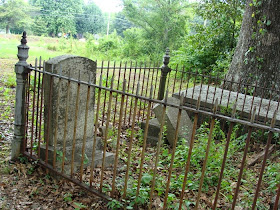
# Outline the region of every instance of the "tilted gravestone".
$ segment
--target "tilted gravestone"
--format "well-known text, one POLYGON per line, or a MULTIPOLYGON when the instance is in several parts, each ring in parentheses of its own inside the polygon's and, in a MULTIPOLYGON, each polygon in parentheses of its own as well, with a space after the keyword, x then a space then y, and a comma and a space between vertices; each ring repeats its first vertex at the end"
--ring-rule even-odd
MULTIPOLYGON (((78 82, 71 82, 70 84, 68 101, 67 102, 68 79, 62 79, 59 83, 59 78, 53 76, 53 81, 51 84, 51 77, 46 73, 44 83, 44 138, 48 143, 49 152, 48 156, 49 162, 53 162, 53 154, 55 142, 56 142, 56 153, 62 155, 64 140, 66 147, 66 164, 70 163, 71 159, 73 142, 75 141, 74 161, 79 163, 81 161, 83 141, 85 135, 85 159, 91 160, 93 148, 94 130, 94 123, 95 115, 94 111, 95 99, 95 89, 91 87, 90 92, 90 96, 88 104, 86 134, 84 134, 85 119, 87 98, 87 92, 88 86, 80 83, 80 90, 77 94, 78 82), (77 96, 78 98, 79 96, 76 126, 76 133, 74 136, 75 125, 76 103, 77 96), (65 122, 66 116, 67 114, 67 122, 65 122)), ((53 58, 46 62, 45 69, 46 71, 79 81, 88 82, 95 84, 96 80, 96 63, 90 59, 82 57, 69 55, 64 55, 53 58)), ((95 160, 94 166, 100 165, 102 160, 102 145, 101 140, 98 136, 96 145, 95 160)), ((106 156, 106 165, 110 165, 113 160, 113 155, 109 152, 106 156)), ((43 149, 43 156, 45 155, 44 148, 43 149)))
MULTIPOLYGON (((166 137, 171 147, 174 143, 178 118, 179 109, 174 107, 168 106, 167 105, 166 111, 167 112, 163 113, 163 106, 160 104, 156 104, 153 109, 155 115, 159 122, 161 122, 164 115, 165 114, 166 135, 166 137)), ((181 114, 181 118, 179 123, 178 132, 178 137, 180 138, 184 138, 189 142, 191 135, 193 124, 188 115, 186 111, 182 110, 181 114)), ((172 97, 167 98, 167 103, 178 106, 180 104, 180 100, 172 97)))

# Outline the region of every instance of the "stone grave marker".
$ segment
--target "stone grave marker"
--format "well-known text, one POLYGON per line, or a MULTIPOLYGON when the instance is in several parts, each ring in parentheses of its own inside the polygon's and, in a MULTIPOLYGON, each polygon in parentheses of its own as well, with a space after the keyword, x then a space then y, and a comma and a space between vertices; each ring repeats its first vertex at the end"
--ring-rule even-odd
MULTIPOLYGON (((173 145, 174 141, 177 122, 179 109, 169 106, 167 106, 165 116, 166 129, 167 129, 166 133, 166 137, 170 145, 173 145)), ((181 115, 181 119, 179 125, 179 133, 178 137, 180 138, 184 138, 189 142, 191 135, 193 124, 188 115, 186 111, 182 110, 181 115)), ((153 110, 158 121, 161 122, 162 118, 164 114, 163 111, 163 106, 160 104, 156 104, 153 109, 153 110)), ((166 102, 174 105, 178 105, 180 104, 180 100, 176 98, 172 97, 169 97, 166 102)))
MULTIPOLYGON (((67 90, 68 80, 62 79, 59 88, 59 79, 54 77, 52 87, 50 85, 50 76, 45 74, 44 89, 44 139, 49 139, 49 162, 52 163, 56 128, 57 130, 57 151, 63 151, 63 147, 65 123, 67 98, 67 90), (57 109, 58 111, 58 122, 56 119, 57 109), (58 93, 59 95, 59 103, 57 108, 58 93), (51 103, 49 106, 49 97, 51 97, 51 103), (47 125, 48 119, 50 122, 49 128, 47 125), (50 89, 52 88, 52 93, 50 96, 50 89)), ((53 58, 46 62, 45 71, 57 74, 77 80, 88 82, 95 84, 96 80, 96 63, 88 58, 70 55, 64 55, 53 58)), ((80 166, 84 133, 85 114, 86 110, 87 92, 87 85, 80 84, 79 105, 77 115, 77 123, 75 143, 75 154, 74 161, 77 162, 76 166, 80 166)), ((74 136, 75 113, 76 107, 77 90, 78 86, 76 82, 71 82, 70 87, 68 106, 66 133, 66 164, 71 161, 72 148, 74 136)), ((95 98, 95 92, 94 88, 90 88, 90 97, 86 131, 86 136, 85 155, 90 165, 92 153, 94 134, 94 122, 95 116, 94 112, 95 98)), ((102 160, 102 143, 100 138, 98 136, 97 141, 95 161, 94 165, 100 165, 102 160)), ((106 165, 110 165, 113 161, 113 154, 109 152, 106 156, 106 165)), ((41 157, 45 155, 45 150, 43 148, 41 157)))

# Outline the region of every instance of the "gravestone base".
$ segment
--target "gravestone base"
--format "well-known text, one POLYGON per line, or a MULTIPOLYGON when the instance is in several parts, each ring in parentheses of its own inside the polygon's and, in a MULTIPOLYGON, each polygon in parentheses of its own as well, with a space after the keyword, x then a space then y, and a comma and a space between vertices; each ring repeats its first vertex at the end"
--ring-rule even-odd
MULTIPOLYGON (((76 144, 75 146, 74 159, 74 171, 76 172, 80 170, 81 161, 82 157, 82 144, 76 144)), ((88 141, 85 146, 84 161, 83 165, 85 169, 88 165, 91 165, 92 153, 93 142, 88 141)), ((70 173, 72 156, 72 146, 67 146, 65 150, 65 163, 64 161, 65 169, 66 173, 70 173)), ((100 167, 102 164, 103 155, 103 151, 100 146, 98 146, 95 152, 94 165, 92 166, 96 167, 100 167)), ((61 167, 62 161, 63 147, 59 146, 57 146, 56 151, 56 169, 62 168, 61 167)), ((113 165, 115 155, 112 153, 106 152, 105 157, 105 167, 109 167, 113 165)), ((49 146, 48 149, 48 164, 53 165, 54 151, 54 150, 53 146, 49 146)), ((40 149, 40 158, 45 161, 46 153, 46 147, 44 144, 40 149)), ((99 136, 98 139, 100 139, 99 136)))

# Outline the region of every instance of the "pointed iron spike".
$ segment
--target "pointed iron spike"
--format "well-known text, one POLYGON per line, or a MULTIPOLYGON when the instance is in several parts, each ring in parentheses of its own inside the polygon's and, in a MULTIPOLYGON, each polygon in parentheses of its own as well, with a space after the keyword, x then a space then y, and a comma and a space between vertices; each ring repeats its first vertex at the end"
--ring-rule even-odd
POLYGON ((45 72, 45 61, 43 61, 43 72, 45 72))
POLYGON ((237 104, 236 102, 233 106, 231 116, 232 118, 236 118, 235 117, 236 112, 237 104))
POLYGON ((153 86, 152 84, 150 91, 150 99, 152 99, 153 93, 153 86))
POLYGON ((35 59, 35 69, 37 69, 38 63, 38 59, 36 57, 35 59))
POLYGON ((111 82, 111 87, 109 88, 113 89, 114 79, 114 77, 112 75, 111 82))
POLYGON ((277 108, 274 112, 273 117, 271 121, 271 123, 270 127, 273 128, 274 128, 276 122, 277 108))
POLYGON ((182 94, 180 97, 180 106, 183 106, 184 102, 184 96, 182 94))
POLYGON ((216 98, 213 110, 213 113, 216 114, 218 107, 218 98, 216 98))
POLYGON ((198 111, 200 107, 201 97, 201 96, 199 96, 197 102, 196 108, 198 111))
POLYGON ((59 66, 59 75, 61 78, 62 74, 62 68, 60 64, 59 66))
POLYGON ((91 81, 91 74, 89 74, 89 77, 88 84, 92 84, 91 81))
POLYGON ((256 110, 256 106, 254 106, 253 113, 252 111, 250 122, 253 123, 254 123, 255 119, 256 110))
POLYGON ((123 83, 123 92, 127 91, 126 90, 126 81, 127 83, 126 78, 123 83))
POLYGON ((51 69, 51 73, 55 72, 54 71, 54 65, 52 65, 51 69))
POLYGON ((102 84, 102 75, 100 74, 99 85, 101 88, 102 84))
POLYGON ((168 95, 168 90, 167 88, 166 93, 164 99, 164 103, 167 103, 168 95))
POLYGON ((79 70, 78 79, 79 83, 80 82, 81 70, 79 70))
POLYGON ((22 45, 26 45, 27 44, 27 40, 26 37, 27 39, 26 32, 26 31, 24 31, 22 36, 21 43, 22 45))
POLYGON ((140 85, 138 81, 137 85, 136 94, 138 97, 139 93, 140 85))

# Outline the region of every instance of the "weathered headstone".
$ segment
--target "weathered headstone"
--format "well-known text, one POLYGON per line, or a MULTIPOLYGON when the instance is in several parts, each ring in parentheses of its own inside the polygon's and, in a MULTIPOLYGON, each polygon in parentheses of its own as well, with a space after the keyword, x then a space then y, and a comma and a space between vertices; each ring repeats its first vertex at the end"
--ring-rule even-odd
MULTIPOLYGON (((63 79, 59 83, 59 78, 53 77, 53 81, 51 84, 51 77, 46 73, 44 83, 44 138, 46 142, 48 138, 49 160, 52 163, 55 141, 57 146, 56 151, 62 152, 64 140, 66 144, 66 164, 71 161, 72 149, 73 143, 75 139, 74 161, 77 162, 81 161, 82 149, 84 134, 85 119, 87 98, 87 92, 88 86, 80 83, 80 89, 79 93, 77 92, 78 86, 78 82, 70 82, 69 97, 67 102, 68 80, 63 79), (76 100, 79 96, 76 126, 76 133, 74 136, 75 124, 76 100), (66 114, 67 116, 67 125, 65 128, 65 124, 66 114), (57 102, 59 97, 59 104, 57 102)), ((96 63, 87 58, 69 55, 64 55, 53 58, 46 62, 45 69, 46 71, 79 81, 94 83, 96 82, 96 63)), ((85 153, 86 159, 91 160, 94 135, 94 117, 95 91, 93 87, 90 90, 90 97, 88 107, 87 116, 85 153)), ((100 138, 97 138, 97 145, 96 150, 95 165, 100 163, 102 156, 101 148, 102 146, 100 138)), ((107 157, 108 165, 113 159, 113 155, 108 152, 107 157)), ((43 156, 45 155, 44 148, 43 149, 43 156)))
MULTIPOLYGON (((164 115, 165 114, 166 132, 166 137, 168 141, 171 146, 173 145, 175 139, 175 135, 178 117, 178 115, 179 109, 174 107, 168 106, 167 105, 166 112, 166 113, 163 113, 163 106, 160 104, 156 104, 153 109, 154 112, 159 122, 161 122, 164 115)), ((184 138, 189 142, 191 135, 193 124, 188 115, 186 111, 182 110, 181 115, 180 123, 179 124, 178 137, 180 138, 184 138)), ((180 100, 172 97, 167 98, 167 103, 175 105, 179 105, 180 104, 180 100)))

